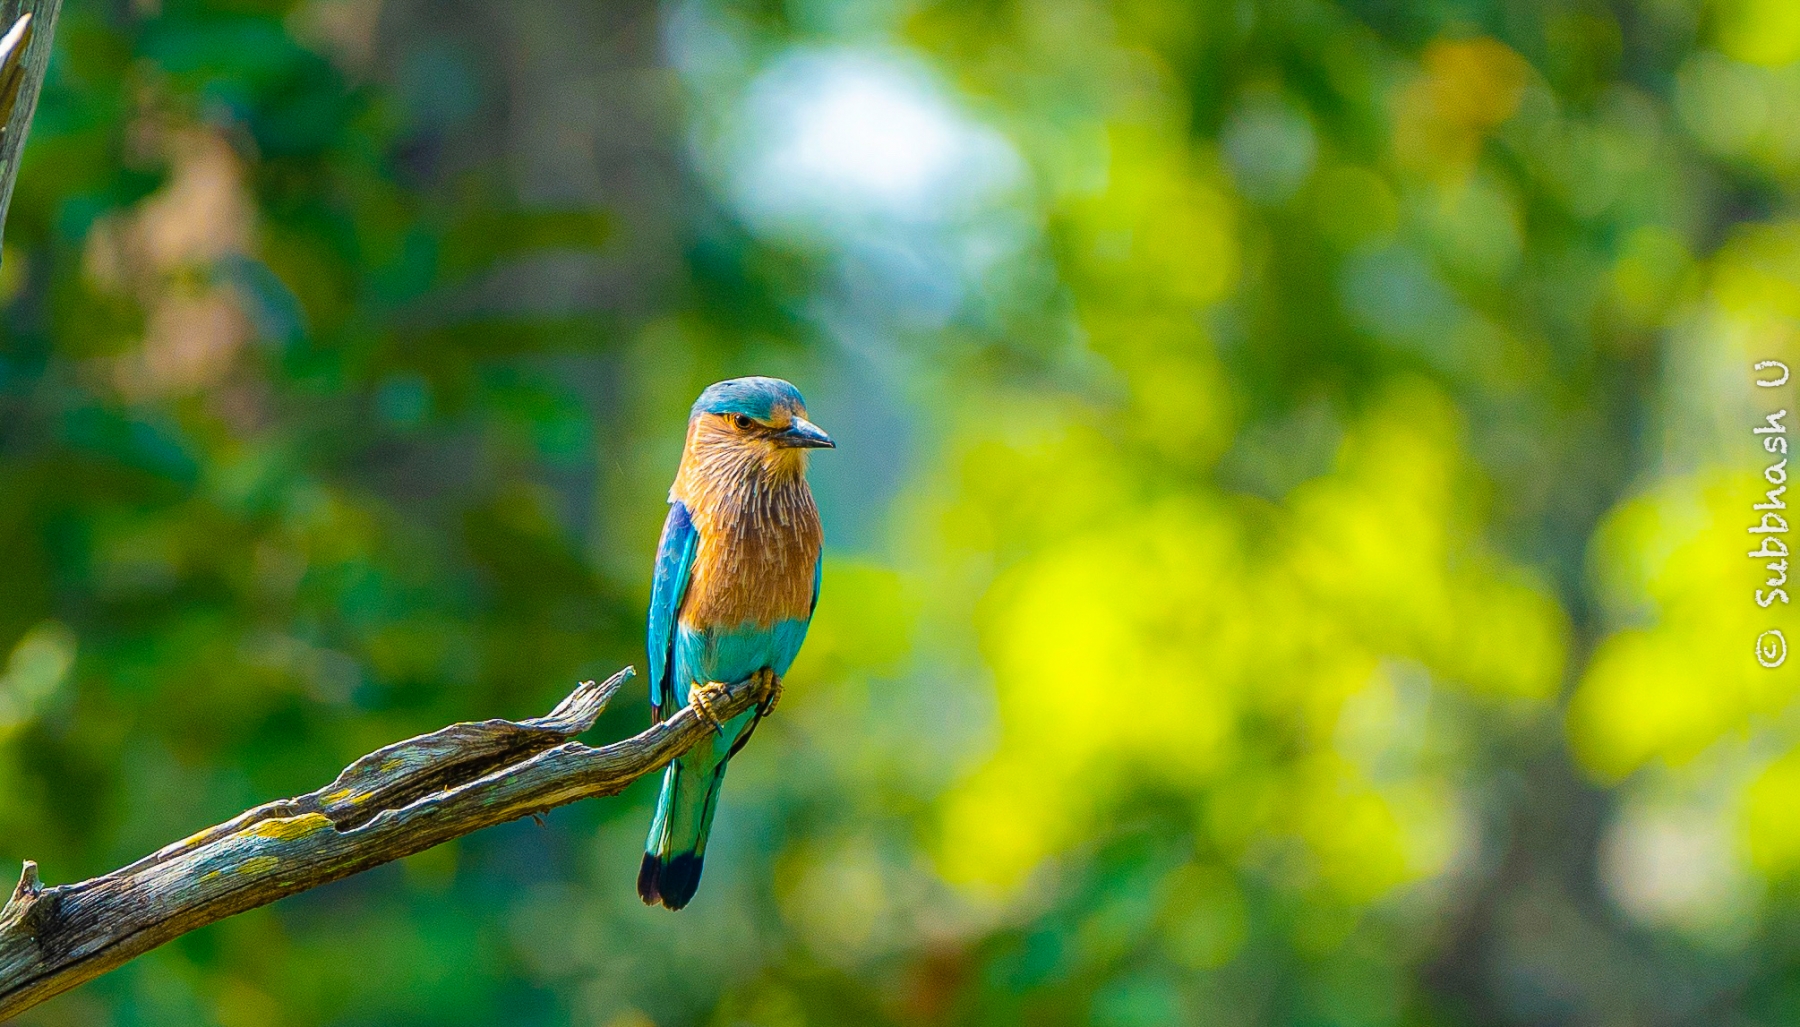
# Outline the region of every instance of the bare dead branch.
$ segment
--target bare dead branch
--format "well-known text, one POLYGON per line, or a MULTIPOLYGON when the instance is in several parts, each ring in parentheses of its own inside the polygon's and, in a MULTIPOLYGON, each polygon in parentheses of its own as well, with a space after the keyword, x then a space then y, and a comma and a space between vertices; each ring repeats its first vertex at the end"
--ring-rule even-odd
POLYGON ((5 30, 0 39, 0 193, 0 232, 4 226, 18 172, 20 159, 50 58, 54 28, 62 0, 0 0, 0 24, 5 30))
MULTIPOLYGON (((382 748, 355 761, 330 784, 306 795, 268 803, 186 838, 112 873, 73 884, 43 886, 35 863, 27 861, 18 885, 0 912, 0 1021, 93 978, 188 931, 305 890, 355 874, 490 826, 590 797, 613 795, 685 751, 713 730, 691 707, 633 738, 595 749, 572 739, 591 726, 632 671, 628 667, 600 685, 585 681, 547 716, 521 722, 494 720, 454 725, 382 748)), ((720 719, 729 719, 762 699, 752 681, 734 684, 711 705, 720 719)))

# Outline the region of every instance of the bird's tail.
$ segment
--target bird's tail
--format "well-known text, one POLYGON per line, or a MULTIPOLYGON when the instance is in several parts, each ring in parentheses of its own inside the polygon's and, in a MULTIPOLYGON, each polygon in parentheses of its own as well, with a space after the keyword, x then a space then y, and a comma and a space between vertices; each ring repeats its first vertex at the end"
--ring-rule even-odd
POLYGON ((715 761, 690 753, 667 766, 638 879, 638 892, 645 903, 679 910, 689 903, 698 888, 708 833, 714 816, 727 763, 722 759, 715 761))

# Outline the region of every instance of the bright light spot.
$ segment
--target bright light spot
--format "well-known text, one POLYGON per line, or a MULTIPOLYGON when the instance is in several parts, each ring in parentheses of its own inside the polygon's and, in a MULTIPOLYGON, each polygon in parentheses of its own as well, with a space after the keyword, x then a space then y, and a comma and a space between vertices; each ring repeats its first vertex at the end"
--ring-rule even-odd
POLYGON ((860 53, 804 53, 784 58, 750 85, 731 146, 733 186, 745 214, 766 228, 803 228, 839 235, 875 224, 944 222, 965 215, 993 200, 1019 177, 1019 157, 1009 143, 997 133, 970 121, 924 72, 893 60, 860 53))
POLYGON ((68 626, 50 619, 31 628, 14 647, 0 675, 0 737, 33 716, 64 683, 73 666, 77 650, 77 638, 68 626))
POLYGON ((797 110, 785 147, 772 155, 771 168, 798 178, 863 194, 873 200, 897 206, 919 204, 930 190, 944 178, 955 161, 957 141, 954 123, 897 83, 872 76, 846 76, 829 91, 797 110))
POLYGON ((1737 853, 1730 819, 1714 809, 1674 807, 1662 808, 1640 803, 1628 806, 1603 838, 1601 850, 1603 881, 1617 904, 1639 921, 1651 925, 1681 928, 1704 935, 1728 934, 1745 929, 1754 919, 1748 912, 1755 903, 1755 884, 1745 872, 1737 853))

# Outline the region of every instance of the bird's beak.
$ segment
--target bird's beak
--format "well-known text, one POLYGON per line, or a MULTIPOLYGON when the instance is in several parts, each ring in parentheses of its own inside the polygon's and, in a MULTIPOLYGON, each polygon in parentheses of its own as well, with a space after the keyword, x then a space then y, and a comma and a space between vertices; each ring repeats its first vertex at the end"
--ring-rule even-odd
POLYGON ((782 446, 792 448, 835 448, 835 444, 828 434, 805 418, 795 417, 788 428, 774 436, 776 442, 782 446))

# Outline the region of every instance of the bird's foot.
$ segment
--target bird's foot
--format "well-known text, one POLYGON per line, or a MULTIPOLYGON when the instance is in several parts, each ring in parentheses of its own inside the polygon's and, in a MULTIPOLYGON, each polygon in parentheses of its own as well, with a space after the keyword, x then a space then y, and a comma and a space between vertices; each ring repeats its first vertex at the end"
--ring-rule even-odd
POLYGON ((761 703, 761 712, 765 715, 774 709, 782 694, 782 681, 770 668, 764 668, 753 674, 753 680, 762 696, 761 703))
POLYGON ((723 734, 723 727, 712 707, 714 701, 723 697, 726 692, 726 686, 717 682, 708 682, 690 689, 690 701, 702 718, 719 734, 723 734))

